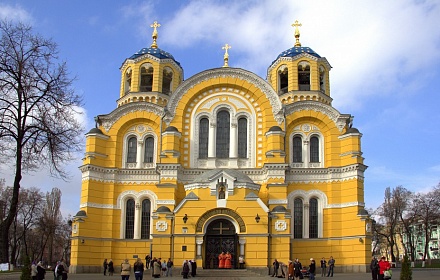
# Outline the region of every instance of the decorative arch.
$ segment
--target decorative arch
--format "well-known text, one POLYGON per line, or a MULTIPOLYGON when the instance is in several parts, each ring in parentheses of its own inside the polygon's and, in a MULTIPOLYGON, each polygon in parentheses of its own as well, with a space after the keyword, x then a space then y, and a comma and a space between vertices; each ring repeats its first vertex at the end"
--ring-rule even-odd
POLYGON ((206 227, 209 223, 211 221, 215 218, 217 218, 221 217, 229 220, 239 229, 240 233, 246 232, 246 226, 243 219, 241 217, 238 213, 230 209, 226 208, 217 208, 208 211, 203 214, 198 220, 196 224, 196 232, 204 232, 206 229, 206 227))
MULTIPOLYGON (((328 203, 328 199, 326 194, 319 190, 312 190, 308 191, 300 190, 296 190, 289 193, 288 198, 288 207, 291 211, 292 217, 294 217, 294 201, 298 198, 302 200, 304 209, 303 214, 303 231, 302 238, 309 238, 309 217, 308 212, 309 202, 311 198, 316 198, 318 203, 318 238, 321 238, 323 235, 323 227, 324 223, 323 218, 323 212, 325 208, 327 208, 328 203)), ((294 222, 291 223, 292 233, 294 232, 293 226, 294 222)))
POLYGON ((121 209, 127 199, 132 198, 136 201, 134 202, 139 202, 143 199, 146 198, 150 199, 151 203, 152 210, 156 210, 157 208, 157 202, 158 198, 156 194, 153 192, 149 190, 145 190, 138 192, 132 190, 128 190, 119 194, 118 198, 117 199, 116 209, 121 209))
POLYGON ((252 84, 265 94, 271 105, 273 115, 279 124, 283 123, 284 118, 282 110, 282 104, 277 94, 269 83, 254 73, 242 69, 232 68, 217 68, 219 69, 207 70, 202 72, 190 78, 182 83, 171 97, 167 106, 169 112, 164 119, 168 125, 171 122, 175 115, 177 106, 183 95, 188 93, 193 88, 197 85, 208 80, 222 78, 220 77, 231 76, 240 79, 252 84))

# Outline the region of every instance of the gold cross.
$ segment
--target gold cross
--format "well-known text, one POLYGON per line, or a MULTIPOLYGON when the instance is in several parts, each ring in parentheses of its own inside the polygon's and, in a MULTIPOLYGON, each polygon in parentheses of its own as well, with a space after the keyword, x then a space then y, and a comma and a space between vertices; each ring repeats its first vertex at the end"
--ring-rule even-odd
POLYGON ((300 32, 298 28, 302 26, 302 24, 297 21, 299 20, 296 20, 295 23, 292 24, 292 27, 295 27, 295 35, 296 41, 294 46, 297 47, 301 47, 301 43, 299 42, 300 32))
POLYGON ((228 230, 230 229, 222 226, 222 222, 220 222, 220 227, 218 228, 213 228, 213 230, 219 230, 220 232, 221 235, 223 230, 228 230))
POLYGON ((157 41, 158 35, 157 28, 161 26, 157 21, 153 21, 155 22, 149 26, 155 29, 153 29, 152 39, 153 37, 153 42, 151 46, 151 48, 157 48, 157 44, 156 39, 157 41))
POLYGON ((228 67, 228 62, 229 58, 228 49, 231 49, 231 46, 230 45, 226 43, 226 44, 221 48, 225 50, 224 59, 224 63, 223 67, 228 67))

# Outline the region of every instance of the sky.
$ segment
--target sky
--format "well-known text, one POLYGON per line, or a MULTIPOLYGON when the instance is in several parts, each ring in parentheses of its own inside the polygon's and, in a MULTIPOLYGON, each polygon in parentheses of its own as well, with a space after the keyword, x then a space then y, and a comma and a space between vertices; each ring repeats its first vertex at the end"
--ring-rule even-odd
MULTIPOLYGON (((331 64, 330 79, 332 104, 340 113, 354 115, 353 126, 360 130, 363 155, 368 168, 365 173, 365 202, 367 208, 376 209, 383 201, 385 188, 402 186, 415 192, 426 192, 440 183, 440 125, 440 0, 360 0, 356 1, 340 0, 303 1, 291 0, 243 0, 239 1, 211 0, 121 1, 117 0, 75 1, 43 0, 1 0, 0 5, 0 19, 18 20, 31 25, 35 32, 58 43, 60 60, 66 61, 71 74, 76 77, 74 89, 84 97, 83 120, 86 132, 94 127, 94 116, 109 113, 116 108, 121 78, 120 67, 126 58, 152 43, 150 25, 155 21, 160 22, 158 47, 170 53, 182 64, 185 80, 204 70, 223 66, 224 43, 233 46, 229 51, 229 66, 249 70, 266 79, 267 69, 280 53, 294 46, 294 29, 291 25, 297 20, 302 24, 300 28, 302 47, 310 47, 331 64)), ((82 164, 82 154, 66 167, 72 177, 68 182, 51 178, 44 169, 37 173, 25 174, 22 181, 23 188, 36 187, 46 192, 57 186, 62 192, 62 216, 73 215, 79 210, 81 186, 81 173, 78 168, 82 164)), ((6 185, 12 185, 13 177, 8 166, 2 165, 0 171, 0 178, 6 178, 6 185)))

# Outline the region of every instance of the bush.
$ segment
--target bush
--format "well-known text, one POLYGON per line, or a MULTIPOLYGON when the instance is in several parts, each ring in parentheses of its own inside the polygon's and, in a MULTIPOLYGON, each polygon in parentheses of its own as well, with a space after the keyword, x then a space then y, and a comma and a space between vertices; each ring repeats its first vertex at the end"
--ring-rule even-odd
POLYGON ((403 260, 401 269, 400 280, 412 280, 412 274, 411 265, 409 259, 407 255, 405 255, 403 260))

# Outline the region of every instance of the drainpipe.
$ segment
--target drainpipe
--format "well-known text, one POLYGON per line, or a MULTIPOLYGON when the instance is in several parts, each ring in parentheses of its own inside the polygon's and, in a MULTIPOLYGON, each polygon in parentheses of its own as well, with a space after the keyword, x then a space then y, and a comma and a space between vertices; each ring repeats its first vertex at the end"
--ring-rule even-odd
POLYGON ((269 210, 268 215, 268 242, 267 246, 268 256, 267 263, 268 271, 268 275, 271 275, 271 270, 270 272, 271 264, 271 214, 269 210))

